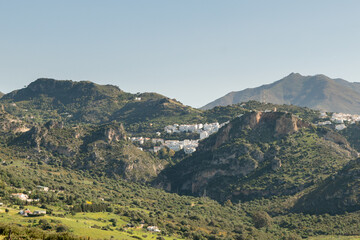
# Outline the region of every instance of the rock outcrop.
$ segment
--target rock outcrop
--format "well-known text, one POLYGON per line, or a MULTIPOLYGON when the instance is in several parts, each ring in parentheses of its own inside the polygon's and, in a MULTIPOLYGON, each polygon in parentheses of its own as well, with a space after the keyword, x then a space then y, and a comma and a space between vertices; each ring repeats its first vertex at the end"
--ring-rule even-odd
POLYGON ((257 130, 264 133, 266 132, 266 138, 280 137, 285 135, 292 134, 303 128, 307 128, 311 126, 311 124, 289 113, 281 112, 261 112, 255 111, 241 116, 241 118, 231 122, 225 126, 214 136, 212 136, 211 141, 204 142, 199 149, 204 151, 209 150, 213 150, 217 148, 223 144, 231 139, 241 137, 241 132, 246 129, 257 130))
POLYGON ((0 131, 4 132, 4 133, 8 132, 17 133, 21 133, 26 132, 30 130, 30 124, 28 124, 17 118, 11 115, 4 110, 4 106, 2 105, 1 104, 0 111, 0 131))
POLYGON ((118 127, 107 127, 105 130, 105 140, 109 143, 113 142, 114 141, 118 142, 121 140, 125 140, 127 139, 125 131, 123 126, 122 124, 118 127))

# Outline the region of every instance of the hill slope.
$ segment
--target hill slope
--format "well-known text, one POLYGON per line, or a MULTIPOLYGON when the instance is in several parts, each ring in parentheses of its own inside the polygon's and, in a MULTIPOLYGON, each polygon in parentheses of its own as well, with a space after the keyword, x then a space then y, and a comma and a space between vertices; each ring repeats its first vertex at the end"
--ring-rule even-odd
POLYGON ((254 100, 262 102, 268 102, 278 104, 290 104, 334 112, 355 113, 360 113, 360 83, 351 83, 341 79, 332 79, 323 75, 307 76, 303 76, 297 73, 293 73, 284 78, 271 84, 261 86, 256 88, 248 89, 236 92, 232 92, 202 107, 202 109, 209 109, 219 105, 222 106, 254 100))
POLYGON ((318 187, 308 194, 302 197, 294 207, 294 211, 300 212, 322 214, 326 213, 335 214, 342 214, 346 212, 351 212, 360 210, 360 206, 359 202, 360 196, 360 159, 352 161, 336 174, 328 178, 318 187))
POLYGON ((241 200, 250 200, 256 198, 286 195, 292 195, 312 185, 323 176, 328 176, 338 170, 350 160, 357 156, 357 152, 351 148, 345 138, 329 129, 317 127, 290 114, 282 112, 252 112, 234 120, 207 139, 201 142, 198 151, 171 168, 165 169, 155 182, 156 186, 161 186, 169 191, 185 194, 190 194, 198 196, 205 195, 220 201, 230 199, 234 201, 241 200))

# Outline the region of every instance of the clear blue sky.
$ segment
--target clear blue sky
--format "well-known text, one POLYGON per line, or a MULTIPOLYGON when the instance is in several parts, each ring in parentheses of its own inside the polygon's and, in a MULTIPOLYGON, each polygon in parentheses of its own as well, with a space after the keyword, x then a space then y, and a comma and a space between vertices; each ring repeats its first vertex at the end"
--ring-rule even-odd
POLYGON ((236 91, 273 82, 293 72, 309 75, 320 73, 333 77, 340 77, 350 81, 360 81, 360 0, 282 0, 242 0, 96 0, 63 0, 59 1, 39 0, 0 0, 0 91, 7 92, 21 88, 40 77, 49 77, 59 79, 88 80, 101 84, 113 84, 128 92, 154 91, 179 100, 188 105, 199 107, 231 91, 236 91))

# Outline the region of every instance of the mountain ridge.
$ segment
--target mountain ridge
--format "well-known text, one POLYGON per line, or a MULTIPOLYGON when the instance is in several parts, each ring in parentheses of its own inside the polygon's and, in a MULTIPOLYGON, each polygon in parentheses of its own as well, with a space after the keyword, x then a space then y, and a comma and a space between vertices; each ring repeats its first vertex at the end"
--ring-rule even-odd
POLYGON ((351 83, 340 78, 332 79, 322 74, 311 76, 303 76, 298 73, 291 73, 291 74, 281 79, 270 84, 263 85, 255 88, 249 88, 239 91, 233 91, 218 99, 202 107, 203 110, 209 109, 215 106, 224 106, 237 103, 246 102, 250 100, 254 100, 262 102, 267 102, 277 104, 293 104, 303 107, 307 107, 334 112, 355 113, 360 113, 360 83, 351 83))
POLYGON ((127 118, 131 123, 166 115, 174 115, 175 116, 199 111, 183 104, 175 100, 156 93, 142 93, 134 94, 125 92, 116 86, 110 85, 101 85, 88 81, 57 80, 46 78, 40 78, 33 82, 23 89, 13 91, 3 96, 0 101, 8 112, 20 116, 26 115, 26 112, 33 112, 41 118, 46 121, 54 119, 72 123, 80 123, 101 124, 117 120, 126 122, 127 118))

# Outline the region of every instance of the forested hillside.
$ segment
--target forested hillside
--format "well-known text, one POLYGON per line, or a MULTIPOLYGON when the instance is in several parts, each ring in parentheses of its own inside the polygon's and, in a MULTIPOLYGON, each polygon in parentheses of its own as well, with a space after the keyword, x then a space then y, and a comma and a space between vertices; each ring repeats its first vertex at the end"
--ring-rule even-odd
POLYGON ((204 111, 185 106, 175 100, 154 93, 132 94, 123 92, 119 88, 107 85, 103 86, 88 82, 59 81, 50 79, 39 79, 25 88, 6 95, 1 99, 0 120, 0 234, 15 239, 212 239, 298 239, 312 237, 316 239, 322 235, 341 237, 360 234, 360 215, 358 203, 358 127, 356 116, 334 115, 292 105, 279 105, 253 101, 227 106, 220 106, 204 111), (172 150, 171 145, 160 145, 167 140, 179 143, 197 141, 196 151, 186 154, 184 149, 172 150), (203 125, 201 131, 166 132, 165 127, 169 124, 180 130, 180 124, 189 127, 203 125), (205 124, 215 122, 220 127, 201 140, 198 133, 205 130, 205 124))

